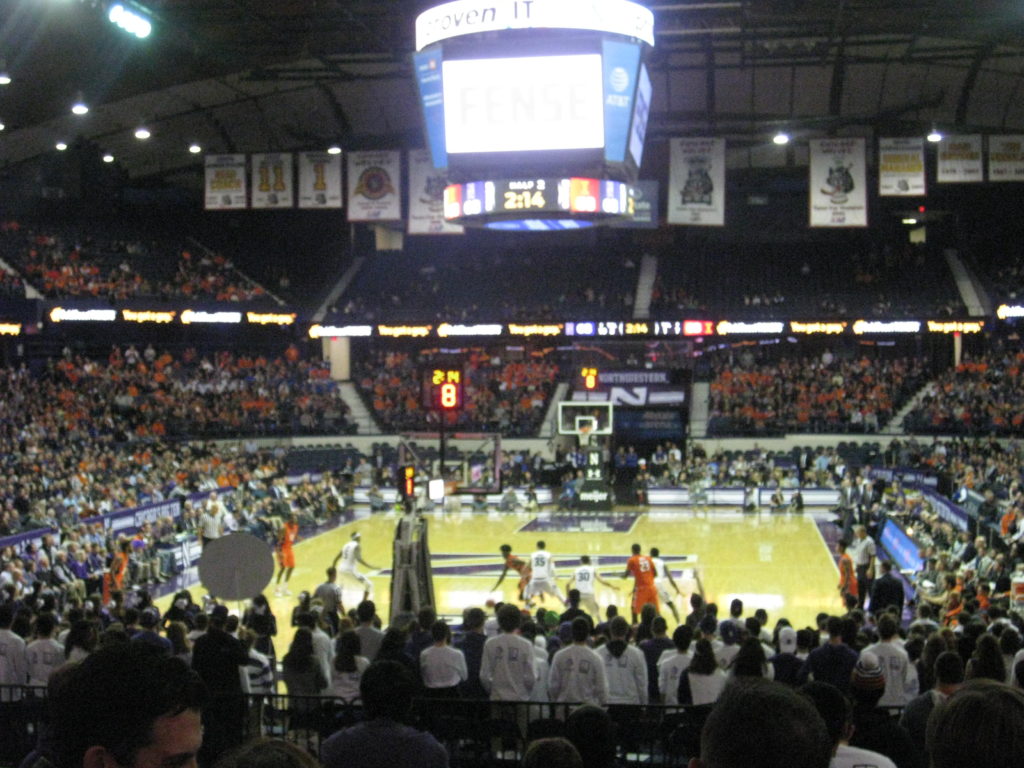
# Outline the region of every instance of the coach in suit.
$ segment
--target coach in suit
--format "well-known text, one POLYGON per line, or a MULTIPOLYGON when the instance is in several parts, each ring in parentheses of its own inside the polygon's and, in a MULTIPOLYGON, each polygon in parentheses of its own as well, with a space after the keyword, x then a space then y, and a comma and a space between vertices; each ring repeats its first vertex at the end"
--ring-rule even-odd
POLYGON ((874 581, 870 595, 870 611, 877 616, 891 607, 897 608, 898 616, 902 616, 905 599, 904 585, 900 579, 892 573, 893 566, 891 561, 880 561, 882 575, 874 581))

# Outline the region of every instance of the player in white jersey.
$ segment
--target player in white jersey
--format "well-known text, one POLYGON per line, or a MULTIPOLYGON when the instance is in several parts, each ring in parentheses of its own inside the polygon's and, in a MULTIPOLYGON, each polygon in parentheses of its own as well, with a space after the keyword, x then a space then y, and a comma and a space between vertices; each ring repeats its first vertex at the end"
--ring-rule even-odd
POLYGON ((599 576, 588 555, 583 555, 580 559, 580 565, 575 570, 568 584, 568 589, 576 588, 580 595, 580 607, 597 620, 602 616, 595 596, 596 584, 599 583, 618 591, 617 587, 606 581, 599 576))
POLYGON ((529 601, 535 596, 541 596, 545 594, 552 595, 564 603, 565 599, 561 594, 556 583, 552 554, 546 550, 544 541, 538 541, 536 551, 530 556, 531 578, 526 591, 526 597, 529 601))
POLYGON ((661 603, 669 607, 677 624, 679 623, 679 615, 669 589, 670 584, 677 596, 682 594, 671 573, 664 561, 660 556, 660 551, 656 546, 650 549, 650 556, 655 566, 656 571, 655 584, 661 603))
POLYGON ((347 580, 358 582, 364 589, 363 601, 372 599, 373 587, 372 583, 364 574, 360 573, 356 567, 358 563, 371 570, 377 569, 361 558, 360 534, 357 530, 351 534, 351 539, 343 547, 331 565, 337 569, 338 575, 347 580), (341 567, 337 566, 341 560, 341 567))

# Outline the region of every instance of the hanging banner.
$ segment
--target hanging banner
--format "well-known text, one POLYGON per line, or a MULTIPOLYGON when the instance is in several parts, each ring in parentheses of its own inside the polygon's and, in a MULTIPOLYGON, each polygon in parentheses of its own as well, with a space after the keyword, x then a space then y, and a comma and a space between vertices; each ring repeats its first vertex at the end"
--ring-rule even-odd
POLYGON ((1024 135, 989 136, 988 176, 989 182, 1016 181, 1024 181, 1024 135))
POLYGON ((700 226, 724 226, 725 220, 725 138, 677 138, 670 140, 670 171, 667 216, 667 223, 700 226))
POLYGON ((464 230, 462 226, 452 224, 446 221, 443 214, 444 203, 443 194, 447 181, 444 173, 435 169, 430 150, 409 150, 409 211, 407 228, 408 234, 461 234, 464 230))
POLYGON ((348 154, 348 221, 358 221, 397 220, 401 218, 400 189, 400 152, 396 151, 375 151, 355 152, 348 154))
POLYGON ((308 209, 340 209, 342 205, 341 154, 332 155, 326 152, 302 152, 298 158, 298 172, 299 208, 308 209))
POLYGON ((982 148, 982 138, 980 134, 952 136, 944 137, 938 144, 937 160, 938 164, 937 179, 938 183, 966 183, 983 181, 982 148))
POLYGON ((919 138, 880 138, 878 143, 879 191, 879 196, 926 196, 925 166, 924 161, 924 139, 919 138))
POLYGON ((227 155, 207 155, 205 159, 205 210, 245 209, 247 205, 247 193, 244 154, 229 154, 227 155))
POLYGON ((867 227, 867 215, 865 161, 865 141, 861 138, 836 138, 832 139, 813 139, 809 141, 810 159, 809 206, 811 227, 867 227))
POLYGON ((276 208, 289 208, 294 207, 293 163, 291 154, 272 153, 274 154, 254 154, 251 158, 252 192, 251 208, 255 209, 276 208))

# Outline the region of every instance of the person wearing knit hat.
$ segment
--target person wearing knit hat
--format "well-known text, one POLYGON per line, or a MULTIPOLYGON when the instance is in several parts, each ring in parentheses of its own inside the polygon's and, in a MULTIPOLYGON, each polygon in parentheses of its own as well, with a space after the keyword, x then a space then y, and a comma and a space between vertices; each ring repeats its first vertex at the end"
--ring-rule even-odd
POLYGON ((853 735, 848 742, 850 746, 877 752, 889 758, 898 766, 919 766, 917 750, 908 733, 891 718, 887 709, 877 705, 885 691, 885 675, 878 656, 870 651, 863 651, 850 676, 849 695, 853 702, 853 735))

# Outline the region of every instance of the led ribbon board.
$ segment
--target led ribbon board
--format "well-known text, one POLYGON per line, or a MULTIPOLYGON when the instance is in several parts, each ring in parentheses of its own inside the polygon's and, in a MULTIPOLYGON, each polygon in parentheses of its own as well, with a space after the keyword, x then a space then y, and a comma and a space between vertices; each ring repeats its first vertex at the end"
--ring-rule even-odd
POLYGON ((454 0, 434 7, 420 14, 416 21, 416 50, 419 51, 432 44, 462 36, 511 30, 546 29, 580 30, 621 35, 638 39, 654 47, 654 19, 651 11, 638 3, 627 0, 454 0))
POLYGON ((548 219, 558 221, 560 213, 575 226, 592 222, 632 217, 634 209, 633 193, 629 185, 614 180, 571 177, 565 178, 514 179, 478 181, 449 185, 444 191, 444 215, 447 220, 466 225, 486 226, 501 229, 518 228, 510 225, 519 222, 524 223, 523 229, 535 228, 525 222, 548 219))

